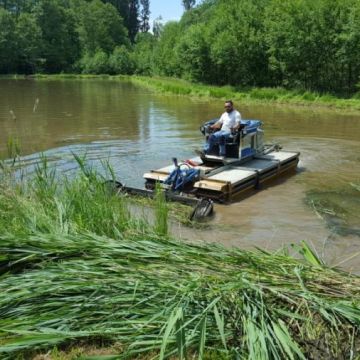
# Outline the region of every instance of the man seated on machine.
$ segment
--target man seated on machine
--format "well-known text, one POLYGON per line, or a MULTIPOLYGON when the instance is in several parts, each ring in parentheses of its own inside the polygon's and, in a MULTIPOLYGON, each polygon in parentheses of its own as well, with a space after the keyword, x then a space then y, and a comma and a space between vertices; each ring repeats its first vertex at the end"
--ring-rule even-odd
POLYGON ((225 103, 225 111, 217 122, 209 127, 214 131, 208 138, 207 142, 204 147, 204 151, 197 152, 202 158, 207 154, 211 154, 215 145, 219 145, 219 157, 226 157, 226 141, 234 132, 240 128, 241 118, 240 112, 235 109, 232 101, 228 99, 225 103))

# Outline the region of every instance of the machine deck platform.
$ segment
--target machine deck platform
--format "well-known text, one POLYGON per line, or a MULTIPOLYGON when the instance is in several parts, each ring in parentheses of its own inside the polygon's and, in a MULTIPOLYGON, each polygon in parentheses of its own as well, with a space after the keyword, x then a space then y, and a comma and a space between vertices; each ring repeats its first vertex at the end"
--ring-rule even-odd
MULTIPOLYGON (((191 159, 193 163, 199 164, 193 167, 200 170, 200 179, 194 183, 191 191, 195 196, 211 198, 221 201, 230 201, 232 197, 248 190, 256 188, 261 184, 268 180, 278 176, 287 171, 296 168, 299 160, 300 152, 277 151, 273 151, 268 154, 256 156, 252 158, 240 160, 239 159, 225 158, 211 159, 211 162, 203 161, 198 157, 191 159)), ((144 174, 144 178, 149 182, 164 182, 174 168, 174 164, 166 167, 156 170, 144 174)))

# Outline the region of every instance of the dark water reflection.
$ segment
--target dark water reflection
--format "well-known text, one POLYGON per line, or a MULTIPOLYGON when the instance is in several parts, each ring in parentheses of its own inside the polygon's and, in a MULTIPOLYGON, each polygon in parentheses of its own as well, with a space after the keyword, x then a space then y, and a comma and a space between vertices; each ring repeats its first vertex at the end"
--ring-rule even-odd
MULTIPOLYGON (((108 160, 114 167, 119 178, 128 185, 143 186, 142 175, 145 171, 168 164, 173 156, 183 159, 193 157, 194 151, 204 140, 198 129, 202 121, 217 117, 222 110, 223 102, 216 100, 211 101, 155 94, 127 83, 109 80, 66 80, 62 81, 0 80, 0 158, 7 158, 6 144, 8 137, 16 137, 20 140, 25 168, 30 172, 38 162, 40 152, 44 152, 50 163, 58 169, 69 172, 78 169, 71 153, 84 154, 96 166, 100 167, 100 160, 108 160)), ((219 241, 229 246, 241 246, 247 248, 257 246, 274 249, 292 242, 296 243, 305 240, 313 244, 321 255, 331 264, 337 264, 360 273, 360 236, 355 232, 336 232, 308 203, 308 196, 323 191, 322 197, 341 196, 338 192, 353 183, 360 183, 360 115, 345 115, 340 112, 313 110, 304 107, 295 109, 282 106, 244 106, 236 104, 244 118, 254 118, 263 120, 267 140, 279 142, 287 149, 301 151, 300 168, 304 170, 281 184, 266 189, 240 202, 227 206, 217 206, 215 216, 208 231, 204 230, 199 231, 180 227, 174 229, 175 234, 194 240, 219 241)), ((350 203, 352 227, 360 223, 360 208, 354 205, 357 201, 350 203)), ((355 190, 354 197, 360 196, 355 190)))

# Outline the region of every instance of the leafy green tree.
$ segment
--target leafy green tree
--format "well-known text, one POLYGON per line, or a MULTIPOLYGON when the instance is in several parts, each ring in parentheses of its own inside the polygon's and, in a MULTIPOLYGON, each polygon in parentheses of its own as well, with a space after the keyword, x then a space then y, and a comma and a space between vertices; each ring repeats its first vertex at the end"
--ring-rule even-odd
POLYGON ((160 17, 153 22, 153 34, 147 33, 149 26, 149 0, 0 0, 0 73, 37 71, 56 72, 73 69, 74 63, 79 64, 79 70, 91 73, 101 73, 105 72, 122 73, 156 74, 180 77, 202 82, 240 86, 279 86, 349 95, 355 93, 360 77, 360 0, 203 0, 195 7, 195 0, 182 0, 185 11, 180 21, 163 25, 160 17))
POLYGON ((134 41, 135 37, 139 29, 140 24, 139 19, 139 0, 101 0, 105 3, 109 3, 113 5, 117 10, 124 21, 124 24, 128 31, 129 37, 132 43, 134 41))
POLYGON ((119 13, 123 18, 126 16, 129 0, 101 0, 105 3, 109 3, 115 7, 119 13))
POLYGON ((214 14, 218 7, 220 2, 219 0, 203 0, 199 5, 191 9, 191 11, 185 11, 182 16, 180 20, 181 26, 188 27, 196 24, 208 22, 209 20, 214 21, 214 14))
POLYGON ((337 90, 341 87, 346 94, 350 94, 356 91, 357 89, 356 83, 360 80, 360 8, 360 2, 355 0, 356 1, 349 1, 347 7, 349 10, 343 23, 341 31, 337 34, 337 38, 340 44, 338 51, 338 55, 341 59, 340 66, 342 73, 341 79, 342 81, 341 85, 335 90, 337 90))
POLYGON ((80 9, 80 22, 78 30, 80 35, 80 41, 83 51, 91 55, 100 50, 101 50, 108 54, 112 53, 115 47, 121 45, 129 43, 127 36, 127 32, 123 24, 123 21, 119 14, 112 5, 103 3, 99 0, 95 0, 88 4, 84 4, 80 9))
MULTIPOLYGON (((210 20, 203 20, 208 30, 207 41, 210 47, 211 69, 211 82, 219 84, 244 85, 267 85, 268 59, 266 55, 266 45, 264 39, 264 33, 262 20, 262 16, 267 0, 243 0, 240 2, 236 0, 222 1, 212 12, 210 20)), ((209 15, 209 9, 205 10, 209 15)))
POLYGON ((34 13, 37 25, 41 28, 42 36, 41 53, 44 60, 44 70, 47 72, 57 72, 69 69, 79 56, 80 50, 76 27, 75 18, 71 10, 62 6, 62 0, 40 0, 36 5, 34 9, 34 13))
POLYGON ((204 25, 194 25, 189 28, 185 35, 181 37, 176 47, 177 57, 181 65, 181 69, 183 77, 189 80, 196 81, 206 81, 208 76, 209 70, 211 67, 209 52, 209 48, 205 39, 204 34, 206 30, 204 25))
POLYGON ((139 33, 136 38, 135 44, 133 49, 133 57, 135 64, 136 73, 149 76, 153 74, 153 66, 154 48, 156 45, 156 38, 154 34, 148 33, 139 33))
POLYGON ((316 39, 319 35, 317 25, 318 19, 320 15, 314 1, 313 3, 306 0, 301 0, 294 2, 287 0, 274 0, 266 10, 265 22, 266 30, 266 39, 268 46, 268 51, 271 70, 277 85, 289 87, 293 86, 307 88, 311 87, 311 78, 312 66, 318 68, 322 61, 323 43, 322 39, 316 39))
POLYGON ((98 50, 96 53, 92 54, 86 53, 82 58, 80 61, 80 69, 81 67, 83 73, 88 74, 106 74, 110 72, 109 60, 109 56, 102 50, 98 50))
POLYGON ((128 32, 130 40, 133 43, 135 40, 136 34, 138 33, 139 29, 139 0, 129 0, 127 23, 128 32))
POLYGON ((42 39, 42 35, 41 30, 36 21, 36 19, 33 14, 27 13, 21 13, 17 20, 15 33, 16 33, 17 48, 18 54, 17 58, 18 64, 17 68, 18 72, 23 73, 34 73, 39 70, 40 63, 41 45, 42 39))
MULTIPOLYGON (((227 84, 233 84, 238 82, 242 72, 239 68, 241 66, 246 68, 246 64, 233 60, 241 58, 241 50, 236 46, 237 40, 235 36, 229 31, 225 30, 219 33, 218 33, 214 40, 210 45, 210 56, 212 65, 211 78, 214 83, 222 85, 227 84)), ((246 79, 242 79, 242 83, 244 83, 246 79)))
POLYGON ((16 57, 17 50, 16 47, 15 24, 14 18, 11 13, 4 9, 0 8, 0 73, 7 73, 11 72, 15 70, 14 60, 16 57))
POLYGON ((130 75, 134 73, 135 64, 132 55, 126 46, 122 45, 115 48, 112 54, 110 55, 109 60, 109 66, 111 70, 111 72, 115 74, 119 74, 130 75))
POLYGON ((160 40, 156 46, 154 50, 154 71, 160 75, 180 77, 182 72, 179 65, 178 52, 174 50, 179 39, 182 35, 182 29, 179 23, 175 22, 169 22, 164 25, 160 40))
POLYGON ((191 11, 184 14, 178 26, 178 34, 169 41, 169 28, 166 27, 159 41, 155 56, 157 66, 156 70, 167 75, 178 73, 182 76, 191 80, 217 84, 248 85, 269 84, 268 73, 268 58, 266 52, 266 44, 264 37, 263 13, 268 0, 219 0, 215 3, 211 1, 206 1, 191 11), (167 48, 169 55, 161 54, 164 48, 167 48), (158 61, 158 55, 162 57, 158 61), (168 69, 174 69, 171 73, 168 69), (164 43, 169 42, 169 46, 164 43))
POLYGON ((290 87, 297 87, 306 89, 342 93, 354 90, 355 80, 359 73, 359 63, 356 59, 359 55, 359 6, 357 0, 320 0, 316 1, 306 0, 299 0, 295 2, 288 0, 273 0, 267 9, 265 19, 267 39, 270 58, 270 64, 274 77, 279 85, 290 87))
POLYGON ((140 14, 140 31, 143 32, 148 32, 150 28, 149 20, 150 14, 150 0, 140 0, 141 9, 140 14))
POLYGON ((0 0, 0 7, 1 7, 17 15, 19 15, 23 12, 27 12, 31 10, 38 0, 0 0))
POLYGON ((195 6, 196 0, 182 0, 183 8, 184 6, 185 11, 187 11, 191 9, 195 6))

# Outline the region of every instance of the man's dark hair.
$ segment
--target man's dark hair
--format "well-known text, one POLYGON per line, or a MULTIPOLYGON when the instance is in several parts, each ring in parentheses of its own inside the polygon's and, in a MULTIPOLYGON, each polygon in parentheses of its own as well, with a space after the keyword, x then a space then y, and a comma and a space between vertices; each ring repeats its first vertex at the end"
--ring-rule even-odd
POLYGON ((228 100, 226 101, 224 102, 226 103, 230 103, 233 107, 233 101, 232 100, 228 100))

